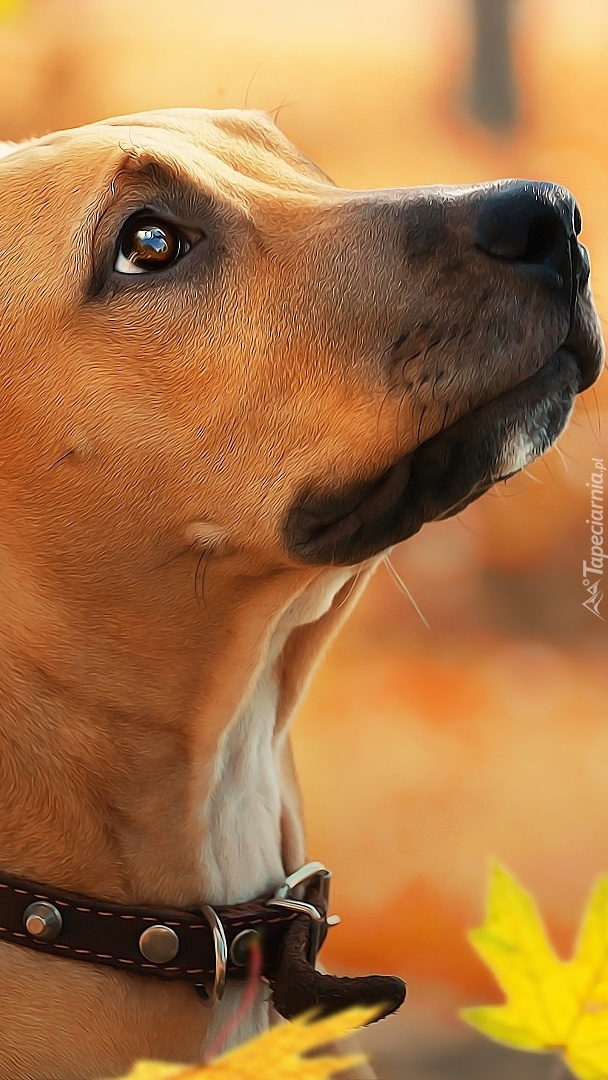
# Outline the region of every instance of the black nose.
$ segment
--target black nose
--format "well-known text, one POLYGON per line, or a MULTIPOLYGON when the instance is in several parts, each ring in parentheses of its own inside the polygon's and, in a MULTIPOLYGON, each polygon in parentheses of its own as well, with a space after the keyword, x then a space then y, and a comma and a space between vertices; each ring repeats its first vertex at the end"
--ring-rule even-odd
POLYGON ((581 228, 580 212, 572 195, 563 188, 550 183, 526 181, 512 181, 486 195, 480 207, 475 234, 475 245, 495 259, 511 263, 551 286, 570 295, 574 278, 580 279, 583 271, 581 250, 576 238, 581 228))

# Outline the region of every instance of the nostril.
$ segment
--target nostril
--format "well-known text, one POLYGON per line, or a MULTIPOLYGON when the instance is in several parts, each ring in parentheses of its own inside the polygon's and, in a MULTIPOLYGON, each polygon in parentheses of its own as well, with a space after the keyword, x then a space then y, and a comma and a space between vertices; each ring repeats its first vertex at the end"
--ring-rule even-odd
POLYGON ((552 184, 517 181, 488 192, 480 205, 475 232, 475 246, 492 258, 511 263, 554 288, 570 290, 571 270, 570 265, 571 243, 578 220, 576 203, 568 192, 552 184))
POLYGON ((538 217, 529 227, 525 248, 518 257, 524 262, 538 264, 548 263, 556 251, 563 252, 565 235, 562 223, 552 212, 548 211, 538 217))

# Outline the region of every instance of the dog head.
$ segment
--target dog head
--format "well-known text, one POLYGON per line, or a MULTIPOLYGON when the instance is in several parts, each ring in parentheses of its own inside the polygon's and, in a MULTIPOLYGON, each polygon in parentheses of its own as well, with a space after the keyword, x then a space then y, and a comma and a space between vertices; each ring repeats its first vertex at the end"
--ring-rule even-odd
POLYGON ((87 574, 99 574, 128 547, 143 563, 195 548, 217 557, 243 551, 261 565, 356 565, 411 535, 426 522, 453 513, 552 445, 567 421, 576 394, 597 379, 603 350, 588 285, 589 261, 577 238, 581 217, 570 193, 552 184, 507 181, 471 187, 349 191, 337 187, 284 137, 264 113, 173 110, 125 117, 55 134, 13 149, 0 165, 2 267, 0 289, 3 394, 0 445, 5 492, 15 531, 86 589, 87 574))

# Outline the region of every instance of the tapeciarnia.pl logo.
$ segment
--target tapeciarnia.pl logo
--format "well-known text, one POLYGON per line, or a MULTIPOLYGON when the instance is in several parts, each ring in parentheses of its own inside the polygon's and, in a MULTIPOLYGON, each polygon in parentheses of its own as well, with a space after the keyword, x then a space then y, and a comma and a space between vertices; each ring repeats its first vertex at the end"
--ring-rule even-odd
POLYGON ((590 482, 585 485, 590 489, 591 503, 590 518, 585 521, 590 527, 590 561, 583 560, 583 579, 582 583, 589 595, 582 605, 603 621, 605 620, 599 610, 603 595, 604 561, 608 556, 604 551, 604 530, 603 526, 604 512, 604 475, 606 468, 602 458, 592 458, 593 467, 590 482))

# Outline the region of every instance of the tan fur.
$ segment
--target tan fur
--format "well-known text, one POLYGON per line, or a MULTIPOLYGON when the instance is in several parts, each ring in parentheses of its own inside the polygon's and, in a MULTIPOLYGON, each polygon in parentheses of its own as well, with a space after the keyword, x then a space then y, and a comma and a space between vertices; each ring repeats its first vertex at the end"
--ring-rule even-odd
MULTIPOLYGON (((534 370, 541 337, 551 324, 536 293, 530 293, 525 320, 511 295, 500 300, 504 325, 518 316, 519 345, 509 360, 478 362, 498 331, 476 323, 479 291, 493 275, 459 270, 447 298, 438 260, 400 265, 390 192, 344 192, 301 155, 262 113, 178 111, 123 118, 57 134, 12 149, 0 165, 0 331, 2 386, 0 409, 0 662, 1 710, 0 869, 52 885, 115 901, 178 905, 248 899, 307 858, 288 725, 320 655, 355 603, 380 557, 346 569, 306 566, 287 555, 281 528, 284 515, 302 482, 372 478, 440 428, 534 370), (211 196, 219 257, 215 268, 176 272, 147 288, 134 280, 90 290, 126 216, 140 205, 155 202, 168 174, 201 194, 202 217, 211 196), (253 756, 252 729, 268 748, 264 776, 274 753, 280 806, 263 819, 269 845, 245 822, 247 857, 240 863, 212 814, 219 773, 236 785, 243 763, 230 732, 241 731, 253 756), (390 395, 380 375, 381 357, 403 327, 411 325, 422 356, 411 368, 418 376, 429 369, 420 286, 433 304, 452 305, 455 328, 477 325, 467 350, 447 342, 440 361, 452 377, 447 397, 426 399, 423 384, 390 395)), ((211 1019, 192 990, 0 946, 0 1079, 83 1080, 124 1073, 138 1056, 196 1063, 211 1019)), ((253 816, 262 810, 254 767, 246 773, 253 816)), ((468 211, 465 199, 454 220, 454 237, 462 236, 468 211)), ((259 1002, 254 1027, 267 1023, 267 1007, 259 1002)))

